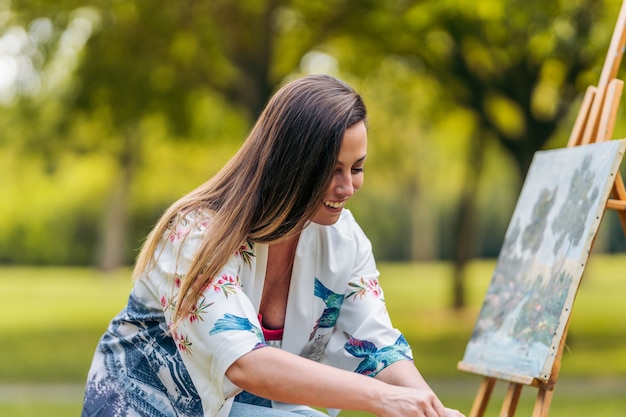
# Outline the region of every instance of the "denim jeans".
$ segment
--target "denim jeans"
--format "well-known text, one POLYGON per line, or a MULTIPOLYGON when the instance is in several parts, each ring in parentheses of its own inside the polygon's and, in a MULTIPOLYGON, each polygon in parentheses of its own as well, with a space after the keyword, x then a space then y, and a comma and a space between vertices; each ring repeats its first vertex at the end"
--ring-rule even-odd
POLYGON ((228 417, 297 417, 301 416, 310 417, 328 417, 328 415, 320 411, 312 409, 306 409, 289 412, 272 408, 271 401, 254 395, 244 391, 235 397, 235 400, 228 417))

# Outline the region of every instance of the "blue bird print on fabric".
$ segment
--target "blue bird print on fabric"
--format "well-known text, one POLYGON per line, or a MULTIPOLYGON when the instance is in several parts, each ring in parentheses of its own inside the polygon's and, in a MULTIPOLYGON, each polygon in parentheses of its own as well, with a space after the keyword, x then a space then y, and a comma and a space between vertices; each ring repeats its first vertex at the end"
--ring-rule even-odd
POLYGON ((240 330, 248 331, 254 333, 261 342, 264 342, 264 338, 261 329, 253 325, 248 318, 236 316, 227 312, 224 316, 216 321, 214 326, 209 333, 211 335, 223 332, 225 331, 240 330))
POLYGON ((357 339, 346 333, 348 340, 344 345, 344 349, 353 356, 360 358, 364 358, 354 372, 369 376, 374 376, 387 366, 399 360, 412 359, 408 354, 410 347, 403 335, 400 335, 393 345, 388 346, 378 349, 375 344, 369 341, 357 339))
POLYGON ((315 277, 314 295, 319 298, 325 303, 326 307, 317 322, 312 332, 311 332, 309 340, 313 338, 318 328, 331 328, 335 326, 344 297, 343 294, 336 293, 325 287, 321 281, 315 277))

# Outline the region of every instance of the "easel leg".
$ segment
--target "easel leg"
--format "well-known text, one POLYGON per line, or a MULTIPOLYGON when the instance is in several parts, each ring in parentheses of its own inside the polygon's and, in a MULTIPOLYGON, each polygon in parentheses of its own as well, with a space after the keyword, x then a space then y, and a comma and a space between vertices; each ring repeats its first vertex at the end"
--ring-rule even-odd
POLYGON ((551 401, 553 394, 553 389, 540 389, 537 398, 535 402, 535 406, 533 412, 532 417, 547 417, 550 406, 551 401))
POLYGON ((518 383, 513 382, 510 383, 505 396, 500 415, 500 417, 513 417, 518 403, 522 388, 522 385, 518 383))
POLYGON ((486 377, 483 380, 473 404, 470 412, 469 417, 483 417, 486 410, 491 395, 496 382, 495 378, 486 377))
POLYGON ((587 89, 582 102, 581 108, 578 114, 567 145, 568 147, 577 146, 581 144, 584 130, 585 131, 588 118, 591 110, 592 104, 597 92, 597 88, 593 86, 589 86, 587 89))

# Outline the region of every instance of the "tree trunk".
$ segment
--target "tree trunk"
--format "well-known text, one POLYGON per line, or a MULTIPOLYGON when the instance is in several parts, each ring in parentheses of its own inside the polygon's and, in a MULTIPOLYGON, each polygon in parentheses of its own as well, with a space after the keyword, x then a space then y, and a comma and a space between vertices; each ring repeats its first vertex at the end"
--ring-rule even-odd
POLYGON ((474 234, 475 206, 474 196, 470 194, 473 190, 466 188, 459 203, 457 214, 456 225, 455 248, 453 268, 452 303, 452 307, 457 310, 464 308, 466 306, 465 287, 465 273, 467 264, 471 258, 472 246, 472 238, 474 234))
POLYGON ((483 132, 478 131, 472 138, 468 156, 467 169, 457 212, 453 239, 454 245, 454 260, 452 290, 452 307, 457 310, 464 308, 466 304, 465 277, 466 267, 472 257, 474 244, 476 216, 476 197, 478 189, 480 175, 482 171, 485 141, 483 132))
POLYGON ((424 261, 437 259, 438 240, 436 216, 434 214, 433 206, 430 202, 427 196, 420 187, 416 178, 407 185, 407 192, 409 200, 411 228, 411 251, 410 255, 412 261, 424 261))
POLYGON ((126 128, 123 144, 123 148, 118 156, 119 170, 118 177, 113 183, 103 218, 103 227, 100 235, 101 239, 97 262, 98 268, 103 271, 110 272, 124 265, 128 254, 128 220, 129 216, 128 206, 130 187, 138 159, 140 143, 136 127, 126 128))
POLYGON ((99 254, 97 262, 99 269, 106 272, 110 272, 123 265, 126 257, 127 243, 128 219, 127 206, 130 177, 128 169, 122 168, 116 180, 113 184, 106 206, 103 221, 103 228, 101 232, 101 240, 99 254))

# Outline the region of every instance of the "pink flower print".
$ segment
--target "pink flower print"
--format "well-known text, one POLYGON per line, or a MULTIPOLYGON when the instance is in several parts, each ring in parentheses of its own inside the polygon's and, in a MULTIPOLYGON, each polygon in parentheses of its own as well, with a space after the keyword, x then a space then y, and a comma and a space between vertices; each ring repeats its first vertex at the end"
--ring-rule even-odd
POLYGON ((223 274, 219 280, 218 279, 218 284, 221 285, 233 284, 237 284, 237 279, 233 277, 226 274, 223 274))
POLYGON ((169 309, 170 310, 175 310, 175 301, 172 299, 164 295, 163 294, 160 298, 160 303, 162 307, 164 312, 169 309))
POLYGON ((367 281, 367 292, 371 293, 374 297, 379 298, 382 294, 382 290, 377 279, 372 279, 367 281))
POLYGON ((218 280, 210 285, 215 292, 223 292, 226 297, 232 294, 236 294, 237 290, 241 288, 241 285, 238 276, 234 277, 226 274, 223 274, 218 280))
POLYGON ((171 242, 175 242, 180 240, 182 239, 189 234, 190 230, 190 228, 188 225, 178 224, 173 232, 169 235, 169 239, 171 242))
POLYGON ((194 306, 189 316, 190 323, 194 323, 199 321, 203 321, 201 314, 202 314, 214 303, 207 303, 205 298, 202 298, 202 299, 199 303, 194 306))
POLYGON ((175 274, 174 277, 174 281, 176 288, 180 288, 181 284, 182 276, 178 274, 175 274))
POLYGON ((192 351, 191 346, 192 346, 192 342, 190 342, 187 336, 174 331, 173 336, 173 337, 178 348, 181 352, 185 352, 189 354, 190 355, 192 355, 192 351))
POLYGON ((240 247, 235 253, 235 256, 240 256, 246 264, 250 265, 251 261, 251 258, 255 256, 253 251, 253 247, 254 243, 248 240, 246 240, 246 242, 242 245, 240 247))
POLYGON ((247 244, 244 244, 239 247, 239 249, 234 253, 238 256, 241 256, 241 253, 244 252, 248 251, 248 249, 247 244))
POLYGON ((356 300, 357 296, 361 299, 365 296, 369 294, 377 298, 381 299, 382 295, 382 290, 379 284, 377 279, 373 279, 365 280, 362 276, 358 282, 352 282, 348 283, 351 288, 350 292, 346 295, 346 298, 353 297, 353 300, 356 300))

